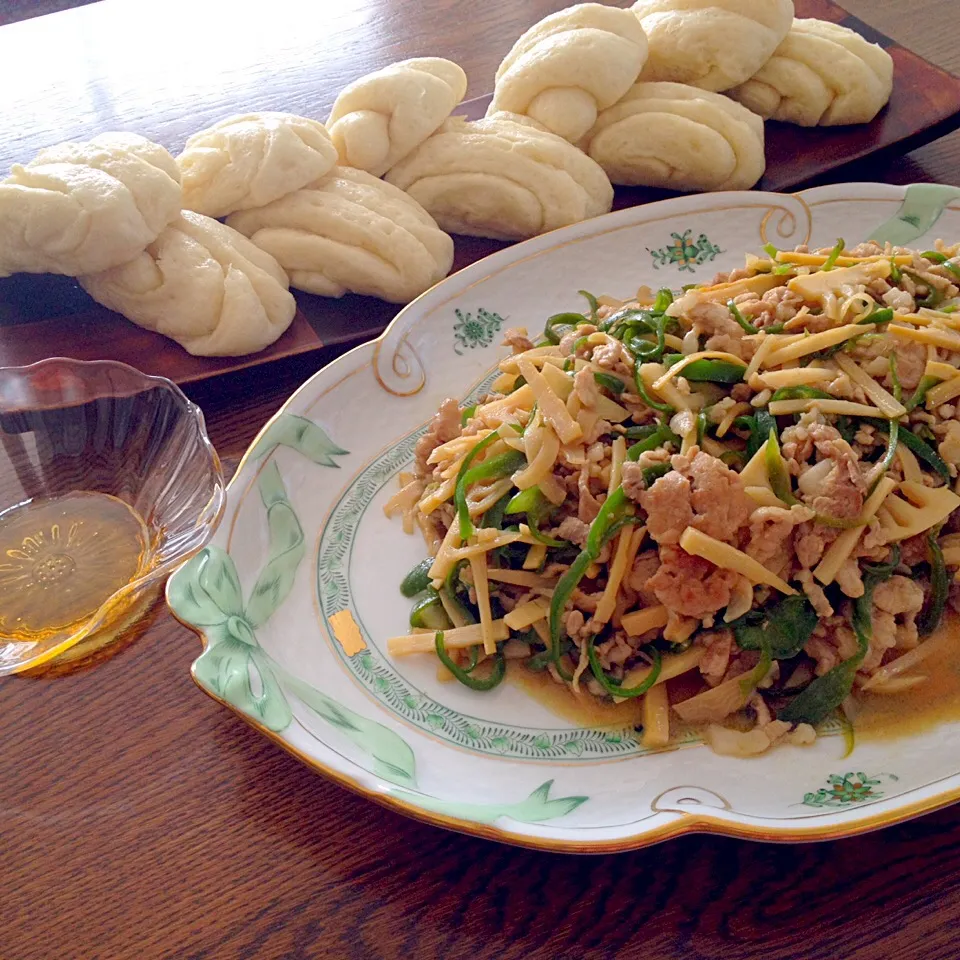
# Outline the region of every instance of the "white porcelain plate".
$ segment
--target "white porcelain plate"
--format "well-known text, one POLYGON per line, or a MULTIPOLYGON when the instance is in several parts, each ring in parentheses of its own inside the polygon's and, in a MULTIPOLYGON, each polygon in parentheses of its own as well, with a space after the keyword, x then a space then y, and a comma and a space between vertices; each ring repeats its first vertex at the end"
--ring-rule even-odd
POLYGON ((590 852, 631 849, 684 832, 704 830, 773 841, 833 838, 892 823, 960 798, 960 729, 947 723, 911 738, 861 742, 850 757, 829 726, 813 747, 780 747, 755 760, 721 758, 694 741, 667 752, 644 754, 634 729, 587 729, 561 719, 512 683, 485 694, 437 680, 433 657, 388 657, 385 639, 407 628, 410 602, 399 594, 399 580, 425 554, 421 537, 405 535, 381 510, 413 456, 414 444, 443 398, 478 395, 505 351, 499 344, 503 328, 523 325, 536 332, 550 314, 583 308, 579 288, 626 298, 641 285, 680 287, 736 266, 763 244, 831 246, 840 235, 851 244, 870 237, 923 247, 938 238, 960 240, 960 190, 948 187, 853 184, 819 188, 791 196, 750 192, 697 195, 625 210, 541 236, 476 263, 437 286, 403 311, 379 340, 356 348, 308 380, 260 434, 230 486, 224 520, 210 545, 170 579, 167 599, 178 618, 201 633, 205 649, 192 668, 198 686, 314 768, 374 800, 436 824, 543 849, 590 852))

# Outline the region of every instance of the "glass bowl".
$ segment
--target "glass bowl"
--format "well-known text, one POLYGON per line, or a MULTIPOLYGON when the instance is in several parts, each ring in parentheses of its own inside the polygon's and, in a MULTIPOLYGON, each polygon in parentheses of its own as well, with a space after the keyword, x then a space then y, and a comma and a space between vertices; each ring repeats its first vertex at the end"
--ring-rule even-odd
POLYGON ((18 672, 98 648, 130 626, 143 613, 169 573, 206 544, 218 525, 226 501, 221 463, 207 435, 202 412, 170 380, 146 375, 123 363, 52 358, 24 367, 0 367, 0 674, 18 672))

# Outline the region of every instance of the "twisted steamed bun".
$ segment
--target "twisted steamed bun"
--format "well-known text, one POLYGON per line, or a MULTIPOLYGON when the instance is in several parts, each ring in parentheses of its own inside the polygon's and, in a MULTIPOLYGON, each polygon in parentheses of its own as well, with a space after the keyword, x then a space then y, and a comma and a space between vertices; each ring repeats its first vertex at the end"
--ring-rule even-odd
POLYGON ((773 56, 751 79, 729 91, 729 95, 763 117, 808 126, 827 126, 870 122, 890 99, 893 82, 893 61, 887 52, 848 28, 816 19, 794 19, 792 28, 773 56))
POLYGON ((498 68, 493 99, 487 115, 502 111, 528 115, 550 131, 572 142, 578 141, 595 122, 598 112, 619 100, 636 80, 647 57, 647 38, 631 11, 585 2, 544 18, 520 37, 498 68))
POLYGON ((19 272, 64 274, 70 276, 111 268, 134 258, 180 213, 181 191, 176 163, 165 149, 134 133, 106 133, 89 141, 64 143, 44 150, 25 166, 15 165, 9 177, 0 182, 0 277, 19 272))
POLYGON ((617 184, 654 186, 684 191, 736 190, 750 188, 759 180, 765 168, 763 120, 725 96, 686 85, 662 82, 638 82, 618 104, 603 112, 580 146, 602 166, 612 181, 617 184))
POLYGON ((649 38, 649 57, 639 79, 645 81, 668 81, 684 83, 714 91, 726 90, 752 77, 770 57, 789 31, 794 13, 793 0, 637 0, 632 7, 649 38))
POLYGON ((79 282, 95 300, 127 317, 132 322, 178 341, 189 353, 204 356, 231 356, 257 352, 276 340, 291 324, 296 308, 285 273, 275 260, 231 228, 198 213, 184 210, 180 218, 165 229, 145 251, 128 263, 103 272, 80 277, 79 282))
POLYGON ((354 81, 338 95, 327 123, 341 163, 380 176, 433 133, 463 98, 467 87, 466 74, 456 63, 440 58, 419 58, 399 62, 354 81))
POLYGON ((613 189, 601 168, 577 148, 525 118, 498 113, 473 123, 453 116, 429 139, 388 173, 387 179, 413 196, 449 232, 508 240, 523 239, 610 211, 613 189))
POLYGON ((275 257, 288 273, 293 287, 325 296, 339 297, 348 292, 376 296, 391 302, 407 303, 445 276, 452 266, 453 242, 415 200, 398 189, 361 170, 337 166, 326 178, 263 207, 233 214, 227 222, 275 257))
POLYGON ((337 154, 326 128, 318 121, 290 114, 275 112, 262 112, 230 117, 189 137, 183 152, 177 159, 181 172, 184 207, 211 217, 223 217, 237 210, 264 205, 313 181, 327 173, 337 161, 337 154))

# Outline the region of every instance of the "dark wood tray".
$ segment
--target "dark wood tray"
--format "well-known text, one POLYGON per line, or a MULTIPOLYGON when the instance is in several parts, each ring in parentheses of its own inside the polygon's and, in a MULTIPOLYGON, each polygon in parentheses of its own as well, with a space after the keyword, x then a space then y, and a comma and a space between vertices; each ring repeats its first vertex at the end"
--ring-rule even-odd
MULTIPOLYGON (((299 309, 291 328, 270 348, 249 357, 216 359, 191 357, 173 341, 140 328, 93 302, 72 279, 52 276, 20 275, 0 280, 0 366, 26 364, 52 356, 121 360, 149 373, 187 383, 327 347, 352 344, 378 335, 400 308, 372 298, 349 296, 337 301, 296 292, 299 309)), ((796 0, 797 15, 829 20, 849 26, 888 50, 895 61, 895 84, 891 102, 873 123, 863 126, 810 130, 772 122, 767 125, 767 172, 756 189, 785 192, 855 160, 884 151, 906 152, 960 127, 960 80, 877 32, 829 0, 796 0)), ((455 271, 505 246, 496 241, 456 237, 455 271)), ((618 209, 668 197, 670 192, 636 188, 617 188, 614 207, 618 209)), ((484 115, 490 96, 466 102, 456 111, 474 119, 484 115)))

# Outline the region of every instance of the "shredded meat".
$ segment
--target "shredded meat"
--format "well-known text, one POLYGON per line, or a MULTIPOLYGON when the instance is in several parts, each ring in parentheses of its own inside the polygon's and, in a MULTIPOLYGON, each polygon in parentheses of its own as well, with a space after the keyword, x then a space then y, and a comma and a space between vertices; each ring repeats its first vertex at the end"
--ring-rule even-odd
POLYGON ((801 584, 804 593, 810 602, 818 616, 822 618, 832 616, 834 611, 822 587, 814 580, 812 572, 808 569, 803 569, 797 573, 796 578, 801 584))
POLYGON ((716 631, 704 632, 698 638, 698 642, 706 647, 706 651, 699 664, 699 671, 709 686, 714 687, 723 680, 729 666, 734 639, 732 630, 727 629, 716 631))
POLYGON ((715 567, 711 562, 689 555, 678 547, 667 545, 660 550, 661 564, 657 572, 647 583, 661 603, 668 608, 690 617, 703 618, 727 606, 736 580, 740 575, 732 571, 715 567))
POLYGON ((756 509, 750 518, 749 539, 745 551, 748 555, 772 570, 780 570, 789 561, 789 550, 794 529, 798 524, 811 520, 814 516, 812 511, 800 505, 796 505, 788 509, 777 507, 763 507, 756 509))
POLYGON ((593 361, 603 369, 614 370, 618 367, 632 369, 633 365, 633 360, 621 342, 617 340, 610 340, 594 348, 592 356, 593 361))
POLYGON ((592 408, 596 406, 600 395, 594 375, 593 371, 588 365, 576 373, 574 377, 574 390, 584 407, 592 408))
POLYGON ((557 538, 565 540, 575 544, 583 548, 586 544, 589 531, 589 525, 576 517, 571 516, 564 519, 557 528, 554 534, 557 538))
POLYGON ((512 348, 514 354, 518 354, 533 349, 534 345, 527 335, 527 329, 524 327, 506 329, 502 345, 512 348))
POLYGON ((722 305, 711 301, 700 301, 694 293, 692 305, 687 309, 687 316, 693 325, 693 329, 697 335, 704 335, 708 337, 718 334, 726 334, 736 339, 741 339, 745 332, 735 321, 726 305, 722 305))
POLYGON ((852 558, 844 562, 837 572, 835 580, 844 594, 851 598, 857 598, 863 596, 865 588, 862 579, 858 563, 852 558))
MULTIPOLYGON (((897 367, 897 374, 903 390, 914 390, 923 376, 927 361, 927 349, 924 344, 898 338, 896 347, 897 367)), ((893 386, 892 379, 888 371, 883 381, 890 390, 893 386)))
POLYGON ((856 655, 858 648, 856 637, 843 618, 832 618, 818 625, 804 647, 804 652, 815 661, 815 674, 821 676, 840 663, 856 655))
POLYGON ((803 297, 784 285, 771 289, 758 298, 754 293, 751 299, 737 300, 737 305, 744 317, 752 320, 759 329, 778 323, 784 323, 792 319, 798 313, 804 302, 803 297))
MULTIPOLYGON (((660 544, 676 544, 684 530, 692 523, 693 511, 691 503, 691 483, 681 473, 673 471, 660 478, 648 489, 640 489, 639 502, 647 514, 647 527, 649 535, 660 544)), ((631 482, 631 489, 635 489, 635 484, 631 482)))
POLYGON ((650 536, 660 544, 676 544, 686 527, 692 525, 713 538, 735 542, 739 527, 746 523, 754 508, 754 502, 745 494, 739 476, 718 459, 694 448, 688 456, 674 455, 671 459, 673 471, 658 479, 649 489, 639 491, 639 502, 647 514, 647 525, 650 536))
POLYGON ((415 459, 417 476, 425 476, 431 472, 426 461, 436 447, 453 439, 459 435, 460 429, 460 409, 457 401, 451 398, 446 398, 431 421, 425 433, 417 442, 415 449, 415 459))
MULTIPOLYGON (((695 514, 693 525, 708 535, 718 539, 731 541, 735 539, 737 529, 747 521, 756 505, 744 492, 743 484, 738 475, 717 458, 699 451, 686 469, 692 479, 693 490, 691 504, 695 514)), ((684 470, 683 462, 686 458, 676 455, 671 460, 675 470, 684 470)))
POLYGON ((886 291, 881 297, 882 302, 887 306, 892 308, 895 312, 904 313, 913 313, 915 309, 915 304, 913 296, 910 293, 895 287, 886 291))

